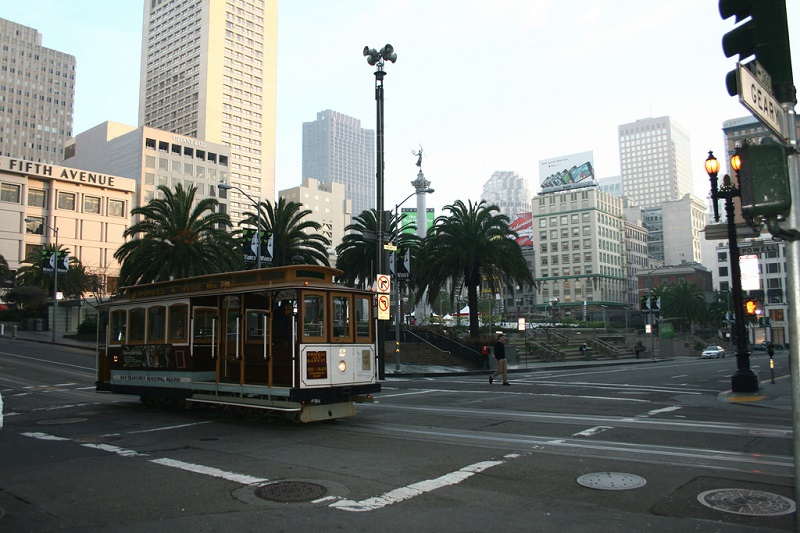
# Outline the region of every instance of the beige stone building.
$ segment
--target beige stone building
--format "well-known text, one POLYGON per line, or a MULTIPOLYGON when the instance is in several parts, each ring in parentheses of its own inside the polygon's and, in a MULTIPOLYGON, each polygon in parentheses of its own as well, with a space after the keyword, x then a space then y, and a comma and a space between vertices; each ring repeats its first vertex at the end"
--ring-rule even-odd
POLYGON ((97 276, 106 291, 114 289, 120 267, 112 255, 124 241, 123 234, 130 222, 129 214, 133 204, 137 184, 134 180, 114 175, 0 156, 0 252, 7 261, 11 270, 17 270, 26 257, 45 244, 55 244, 57 229, 59 246, 81 261, 90 273, 97 276))
POLYGON ((323 183, 313 178, 303 178, 302 184, 298 187, 282 190, 279 195, 287 200, 300 203, 311 212, 308 218, 322 225, 321 233, 331 241, 329 256, 331 264, 335 264, 335 247, 342 242, 345 232, 345 227, 350 223, 352 207, 352 203, 345 195, 345 184, 333 182, 323 183))

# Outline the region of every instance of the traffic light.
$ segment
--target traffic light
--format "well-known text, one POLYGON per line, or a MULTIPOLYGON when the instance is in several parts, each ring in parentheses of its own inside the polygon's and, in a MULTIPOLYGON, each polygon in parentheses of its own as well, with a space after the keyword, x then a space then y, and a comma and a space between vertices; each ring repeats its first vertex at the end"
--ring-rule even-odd
POLYGON ((766 144, 752 145, 746 143, 738 148, 731 164, 737 172, 743 217, 751 223, 760 223, 762 219, 782 219, 789 215, 791 207, 791 196, 786 148, 779 144, 772 142, 766 144))
MULTIPOLYGON (((741 62, 752 55, 771 77, 773 95, 781 102, 796 102, 794 91, 785 0, 719 0, 719 11, 723 20, 734 16, 738 26, 723 36, 722 45, 726 57, 738 55, 741 62)), ((731 96, 738 95, 735 70, 726 75, 726 85, 731 96)))
POLYGON ((752 316, 761 315, 763 312, 763 308, 761 302, 757 300, 753 299, 746 299, 744 303, 745 310, 746 314, 752 316))

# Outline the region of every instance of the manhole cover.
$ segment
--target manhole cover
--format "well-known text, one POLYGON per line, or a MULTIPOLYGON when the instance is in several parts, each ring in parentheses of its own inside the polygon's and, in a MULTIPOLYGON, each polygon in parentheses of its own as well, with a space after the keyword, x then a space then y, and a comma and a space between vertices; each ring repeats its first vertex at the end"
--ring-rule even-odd
POLYGON ((698 501, 709 508, 735 514, 750 516, 778 516, 793 513, 796 507, 794 500, 772 493, 754 490, 728 488, 730 489, 718 489, 706 491, 698 495, 698 501))
POLYGON ((266 500, 285 503, 306 502, 315 500, 326 495, 328 491, 326 487, 318 484, 307 482, 287 481, 272 483, 258 487, 255 492, 258 497, 266 500))
POLYGON ((625 490, 638 488, 646 485, 646 480, 642 477, 633 474, 613 472, 598 472, 581 476, 576 480, 579 484, 588 488, 603 490, 625 490))

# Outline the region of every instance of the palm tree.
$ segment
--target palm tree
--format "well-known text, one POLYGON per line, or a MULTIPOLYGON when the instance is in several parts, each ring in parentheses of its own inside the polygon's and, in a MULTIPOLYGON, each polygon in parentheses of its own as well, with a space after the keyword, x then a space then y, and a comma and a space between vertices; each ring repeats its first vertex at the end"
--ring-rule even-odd
MULTIPOLYGON (((368 287, 374 282, 376 275, 377 210, 370 209, 353 218, 353 222, 345 228, 346 234, 341 242, 336 248, 337 259, 335 267, 343 271, 343 275, 338 280, 347 285, 362 288, 368 287)), ((391 236, 399 251, 406 250, 411 250, 413 257, 421 239, 413 233, 399 232, 399 217, 393 216, 385 228, 385 235, 391 236)), ((405 224, 404 228, 415 229, 415 224, 405 224)))
POLYGON ((11 280, 11 272, 8 266, 8 263, 4 256, 0 255, 0 283, 3 283, 8 280, 11 280))
MULTIPOLYGON (((41 250, 36 250, 27 257, 18 271, 14 281, 15 286, 28 286, 40 288, 48 294, 52 295, 53 287, 53 273, 45 273, 42 268, 42 256, 50 257, 56 251, 54 245, 48 244, 41 250)), ((69 261, 69 267, 66 273, 60 273, 57 277, 57 289, 67 297, 80 297, 89 287, 89 282, 85 268, 77 258, 70 256, 69 261)), ((60 245, 58 251, 69 251, 60 245)))
MULTIPOLYGON (((318 222, 304 218, 313 213, 301 204, 281 197, 274 206, 268 201, 258 204, 261 221, 260 227, 273 234, 274 247, 273 251, 272 266, 282 266, 291 264, 300 257, 303 263, 329 265, 328 255, 327 251, 330 246, 330 240, 322 234, 318 233, 322 226, 318 222)), ((259 227, 256 213, 246 213, 239 225, 246 224, 259 227)))
POLYGON ((695 324, 702 320, 706 312, 707 306, 703 293, 698 286, 692 283, 682 282, 684 283, 669 285, 666 289, 663 301, 662 315, 666 318, 672 318, 683 323, 689 323, 690 330, 693 334, 695 324))
POLYGON ((216 212, 218 201, 214 198, 205 198, 195 203, 196 188, 192 186, 185 190, 181 184, 177 184, 174 191, 162 185, 158 187, 159 196, 144 206, 132 209, 131 214, 141 216, 140 221, 132 225, 123 234, 129 239, 113 255, 121 263, 119 287, 234 270, 241 268, 242 260, 231 234, 226 230, 231 224, 227 214, 216 212))
POLYGON ((469 311, 469 335, 475 338, 479 336, 478 310, 478 290, 482 281, 486 282, 492 291, 498 291, 501 285, 508 282, 518 285, 534 285, 534 280, 515 238, 517 234, 509 228, 509 218, 499 213, 497 205, 486 205, 485 201, 474 204, 470 200, 467 206, 458 199, 454 204, 445 206, 444 210, 449 211, 449 216, 439 216, 422 242, 414 270, 416 283, 419 288, 428 290, 428 302, 432 304, 441 290, 452 280, 450 296, 452 301, 462 285, 467 287, 469 311))

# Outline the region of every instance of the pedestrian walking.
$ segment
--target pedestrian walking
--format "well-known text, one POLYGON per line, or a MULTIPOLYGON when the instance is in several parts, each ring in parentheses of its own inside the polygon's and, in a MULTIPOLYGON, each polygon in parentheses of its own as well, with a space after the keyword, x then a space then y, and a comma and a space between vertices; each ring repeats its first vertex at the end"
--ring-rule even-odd
POLYGON ((502 374, 503 385, 509 385, 507 375, 507 361, 505 351, 506 336, 500 332, 498 335, 497 341, 494 345, 494 356, 497 362, 496 371, 489 376, 489 383, 492 384, 495 377, 502 374))

